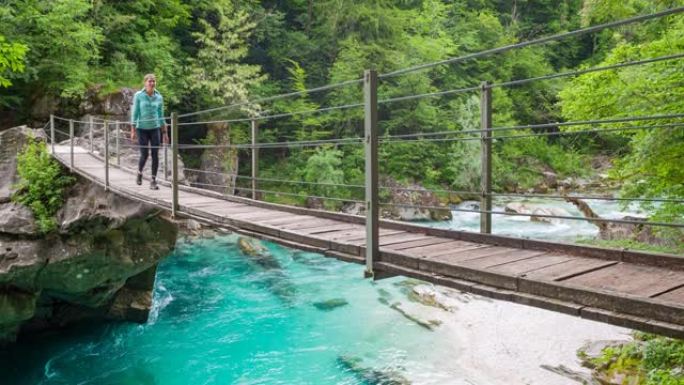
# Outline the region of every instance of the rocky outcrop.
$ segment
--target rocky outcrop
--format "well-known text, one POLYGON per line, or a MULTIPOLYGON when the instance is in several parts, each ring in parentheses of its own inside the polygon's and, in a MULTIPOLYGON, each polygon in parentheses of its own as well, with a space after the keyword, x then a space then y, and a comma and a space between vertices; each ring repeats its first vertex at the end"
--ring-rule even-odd
MULTIPOLYGON (((198 187, 207 189, 230 195, 235 194, 235 176, 238 171, 238 154, 237 150, 233 148, 220 147, 218 148, 208 148, 203 151, 200 160, 200 171, 196 172, 196 182, 198 187)), ((231 143, 230 134, 230 127, 228 123, 214 123, 208 125, 208 132, 207 137, 211 144, 220 145, 228 145, 231 143)))
POLYGON ((512 202, 505 205, 505 212, 523 214, 529 215, 530 220, 535 222, 558 223, 563 220, 558 218, 549 218, 549 216, 571 216, 571 214, 565 209, 557 207, 542 207, 520 202, 512 202))
POLYGON ((420 185, 415 184, 411 184, 404 186, 395 181, 390 178, 383 178, 381 185, 389 188, 389 201, 391 205, 383 208, 380 213, 381 217, 406 221, 443 221, 452 219, 452 214, 450 208, 442 205, 437 196, 420 185))
MULTIPOLYGON (((170 252, 175 245, 177 233, 175 224, 161 217, 155 208, 119 197, 86 180, 80 179, 69 190, 63 206, 56 216, 59 230, 47 235, 37 232, 31 211, 13 203, 0 204, 0 341, 12 340, 21 331, 30 331, 63 326, 75 321, 90 318, 144 321, 150 308, 155 269, 159 260, 170 252)), ((9 169, 10 178, 3 174, 5 180, 15 180, 16 170, 9 169)), ((14 129, 2 133, 8 135, 21 130, 14 129)), ((15 155, 20 149, 14 148, 15 155)))

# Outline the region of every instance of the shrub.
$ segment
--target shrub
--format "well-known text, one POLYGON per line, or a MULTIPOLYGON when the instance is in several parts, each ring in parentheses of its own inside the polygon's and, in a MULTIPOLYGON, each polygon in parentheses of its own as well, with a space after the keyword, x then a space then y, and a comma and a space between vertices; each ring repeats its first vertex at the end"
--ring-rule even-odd
POLYGON ((13 201, 20 203, 30 208, 34 214, 40 231, 45 234, 57 228, 54 215, 62 205, 64 192, 69 185, 74 182, 75 178, 64 174, 58 162, 51 158, 45 143, 31 140, 22 150, 18 157, 18 164, 17 168, 20 179, 19 183, 15 186, 17 192, 12 196, 13 201))

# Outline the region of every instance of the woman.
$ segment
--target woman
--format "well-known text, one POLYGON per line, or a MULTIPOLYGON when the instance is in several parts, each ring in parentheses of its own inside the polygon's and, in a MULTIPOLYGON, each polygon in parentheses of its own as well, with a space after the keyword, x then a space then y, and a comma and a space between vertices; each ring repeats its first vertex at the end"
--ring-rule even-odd
POLYGON ((142 185, 142 173, 150 151, 152 156, 151 175, 150 189, 159 190, 156 180, 156 176, 159 162, 158 156, 160 143, 160 136, 164 143, 168 143, 167 126, 163 118, 163 97, 156 89, 156 78, 154 74, 147 74, 144 78, 144 88, 134 95, 131 111, 131 139, 135 140, 137 137, 140 148, 140 157, 138 165, 138 173, 136 179, 138 185, 142 185))

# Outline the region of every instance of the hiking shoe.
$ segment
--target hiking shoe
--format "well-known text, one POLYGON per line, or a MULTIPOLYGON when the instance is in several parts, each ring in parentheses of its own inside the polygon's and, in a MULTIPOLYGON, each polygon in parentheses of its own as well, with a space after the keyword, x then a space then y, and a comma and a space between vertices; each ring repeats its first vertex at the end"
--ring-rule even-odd
POLYGON ((136 184, 138 185, 142 185, 142 180, 143 178, 142 173, 138 173, 136 177, 136 184))
POLYGON ((157 184, 156 179, 152 179, 150 185, 150 189, 154 190, 158 190, 159 188, 157 184))

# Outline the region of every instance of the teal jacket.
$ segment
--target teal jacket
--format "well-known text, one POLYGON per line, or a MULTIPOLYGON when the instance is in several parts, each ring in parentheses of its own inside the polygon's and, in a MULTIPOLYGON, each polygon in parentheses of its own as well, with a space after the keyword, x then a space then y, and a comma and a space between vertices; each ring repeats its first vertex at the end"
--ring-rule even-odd
POLYGON ((144 89, 143 89, 135 93, 131 109, 131 124, 138 129, 154 129, 164 127, 165 123, 163 119, 164 115, 163 98, 159 92, 155 90, 152 96, 149 96, 144 89))

